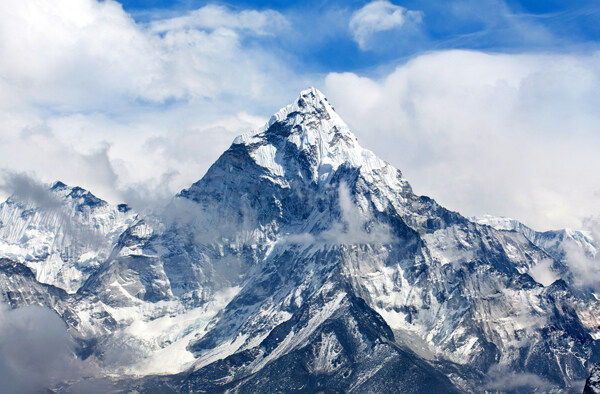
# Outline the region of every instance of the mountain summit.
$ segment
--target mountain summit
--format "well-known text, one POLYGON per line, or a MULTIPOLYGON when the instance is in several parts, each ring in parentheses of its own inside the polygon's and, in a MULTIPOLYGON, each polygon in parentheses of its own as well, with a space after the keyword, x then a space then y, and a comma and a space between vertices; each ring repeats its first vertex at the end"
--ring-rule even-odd
POLYGON ((284 166, 292 161, 305 160, 309 165, 311 180, 315 182, 323 181, 339 167, 344 164, 355 167, 367 166, 371 168, 381 168, 386 164, 380 160, 371 152, 360 147, 356 138, 345 123, 337 114, 322 93, 314 88, 302 91, 299 97, 294 103, 283 108, 273 116, 267 124, 256 132, 243 135, 234 140, 234 144, 242 144, 254 147, 251 155, 259 165, 269 169, 273 175, 285 178, 284 166))
MULTIPOLYGON (((108 372, 141 374, 115 382, 119 389, 166 391, 225 391, 454 392, 569 390, 588 376, 591 365, 600 360, 600 318, 596 312, 599 305, 591 290, 575 287, 564 264, 517 232, 498 230, 484 224, 478 224, 444 208, 428 197, 416 196, 400 172, 362 147, 319 90, 307 89, 298 99, 275 114, 263 128, 237 138, 200 180, 178 194, 161 214, 136 219, 116 240, 110 256, 96 268, 74 296, 62 295, 48 304, 61 314, 82 346, 81 354, 95 359, 108 372), (108 355, 124 352, 128 348, 126 362, 108 355), (536 281, 542 269, 550 281, 536 281)), ((46 290, 7 261, 0 283, 13 283, 17 275, 36 295, 46 290)))
MULTIPOLYGON (((295 102, 283 108, 270 118, 267 124, 255 131, 240 136, 235 139, 230 150, 245 151, 253 163, 264 169, 264 175, 283 186, 289 186, 291 182, 300 179, 305 183, 325 185, 340 167, 363 169, 365 173, 383 169, 390 166, 375 156, 371 151, 362 148, 358 143, 357 139, 346 124, 337 114, 322 93, 313 87, 302 92, 295 102)), ((187 196, 189 191, 184 191, 182 195, 187 196)), ((214 165, 219 165, 222 158, 214 165)))

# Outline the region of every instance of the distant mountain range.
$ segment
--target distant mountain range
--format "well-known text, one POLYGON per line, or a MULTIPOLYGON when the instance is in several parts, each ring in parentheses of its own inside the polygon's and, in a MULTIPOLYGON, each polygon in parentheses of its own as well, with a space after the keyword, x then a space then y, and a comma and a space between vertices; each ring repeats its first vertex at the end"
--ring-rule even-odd
POLYGON ((262 129, 238 137, 200 180, 178 194, 161 212, 141 216, 124 205, 112 206, 85 190, 58 182, 36 198, 11 197, 0 206, 0 294, 0 301, 14 308, 35 304, 51 308, 63 319, 76 342, 78 357, 98 364, 102 373, 57 384, 49 388, 58 392, 72 392, 81 382, 102 379, 113 391, 166 392, 445 392, 580 392, 594 364, 600 362, 600 316, 597 289, 586 277, 578 257, 591 264, 598 262, 598 243, 587 233, 565 230, 538 233, 514 220, 492 217, 466 218, 439 205, 429 197, 415 195, 401 172, 360 146, 356 138, 318 89, 307 89, 296 101, 277 112, 262 129))

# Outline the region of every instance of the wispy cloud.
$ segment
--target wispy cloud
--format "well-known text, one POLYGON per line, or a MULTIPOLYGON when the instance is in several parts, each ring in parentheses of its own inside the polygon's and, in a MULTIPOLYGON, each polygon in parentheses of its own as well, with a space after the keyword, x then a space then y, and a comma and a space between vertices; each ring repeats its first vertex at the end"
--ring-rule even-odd
POLYGON ((574 240, 566 239, 562 244, 565 251, 565 259, 574 277, 576 285, 600 291, 600 216, 591 216, 584 219, 583 224, 583 229, 591 236, 593 243, 582 246, 581 240, 574 240))
MULTIPOLYGON (((586 217, 583 222, 583 226, 584 230, 589 231, 592 237, 596 244, 600 245, 600 215, 597 216, 591 215, 586 217)), ((596 195, 600 194, 600 190, 595 193, 596 195)), ((600 196, 597 197, 600 198, 600 196)))
POLYGON ((548 286, 558 279, 560 277, 551 269, 554 263, 552 259, 547 259, 540 262, 536 265, 531 268, 529 273, 533 278, 537 282, 544 286, 548 286))
POLYGON ((271 10, 262 11, 250 10, 242 10, 238 12, 232 11, 223 6, 209 4, 199 9, 189 12, 182 16, 152 21, 149 25, 151 31, 155 32, 164 33, 175 30, 194 29, 208 29, 213 30, 221 28, 225 28, 238 31, 246 31, 254 34, 263 35, 273 35, 289 27, 289 23, 285 17, 277 11, 271 10))
POLYGON ((504 371, 501 367, 492 367, 488 373, 488 381, 485 387, 490 390, 511 391, 528 390, 532 390, 544 392, 548 391, 554 387, 551 383, 539 376, 531 373, 517 373, 504 371))
POLYGON ((309 244, 311 245, 323 243, 332 244, 385 244, 395 241, 389 226, 383 223, 379 223, 374 221, 371 213, 360 208, 355 204, 347 184, 342 182, 338 187, 338 201, 340 220, 332 223, 330 228, 317 234, 304 233, 292 235, 284 241, 297 244, 309 244))
POLYGON ((37 207, 43 210, 53 210, 60 209, 61 203, 55 194, 50 192, 49 187, 37 181, 31 176, 27 174, 10 172, 5 170, 1 175, 0 182, 0 189, 12 195, 14 199, 20 202, 31 202, 37 207))

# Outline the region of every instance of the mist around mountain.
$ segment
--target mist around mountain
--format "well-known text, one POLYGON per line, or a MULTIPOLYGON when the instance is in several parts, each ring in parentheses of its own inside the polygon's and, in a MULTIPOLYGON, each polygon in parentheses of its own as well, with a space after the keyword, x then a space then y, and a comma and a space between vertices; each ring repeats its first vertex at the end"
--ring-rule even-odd
POLYGON ((238 137, 200 180, 178 194, 163 209, 150 213, 138 214, 125 205, 111 205, 83 189, 58 182, 46 188, 17 177, 22 188, 0 206, 0 311, 0 367, 12 392, 51 389, 56 392, 225 392, 477 392, 581 392, 592 367, 600 361, 600 322, 597 281, 597 242, 590 234, 566 230, 538 233, 515 221, 490 217, 469 219, 444 208, 429 197, 415 195, 401 172, 360 146, 356 138, 321 92, 313 88, 302 91, 298 99, 275 114, 263 128, 238 137), (15 340, 17 331, 31 340, 15 340))
POLYGON ((597 364, 592 370, 589 377, 586 381, 586 384, 584 388, 584 394, 595 394, 600 393, 600 364, 597 364))

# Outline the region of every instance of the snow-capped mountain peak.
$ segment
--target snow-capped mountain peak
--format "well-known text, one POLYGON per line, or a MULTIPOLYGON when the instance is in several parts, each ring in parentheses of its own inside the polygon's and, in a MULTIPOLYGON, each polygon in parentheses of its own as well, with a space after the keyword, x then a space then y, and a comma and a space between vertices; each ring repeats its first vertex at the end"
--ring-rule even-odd
POLYGON ((292 103, 287 105, 272 115, 268 122, 261 127, 253 131, 238 136, 233 143, 244 143, 250 141, 253 137, 266 131, 275 123, 286 121, 291 114, 296 121, 293 125, 298 125, 304 122, 298 116, 309 114, 316 115, 317 113, 320 117, 329 119, 336 125, 349 131, 348 127, 335 111, 333 107, 328 102, 326 97, 317 89, 313 87, 302 91, 297 99, 292 103))
POLYGON ((314 87, 301 92, 297 100, 277 112, 264 126, 253 132, 239 136, 234 140, 234 144, 242 144, 252 147, 250 154, 257 164, 268 169, 276 177, 286 177, 286 164, 292 156, 303 160, 309 168, 311 181, 318 182, 325 179, 343 163, 355 168, 379 169, 387 165, 370 151, 362 148, 348 126, 338 115, 322 93, 314 87))

